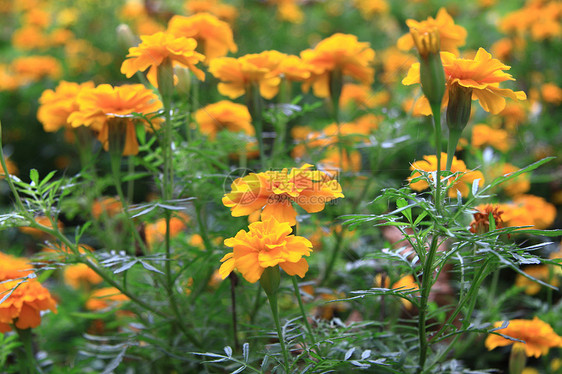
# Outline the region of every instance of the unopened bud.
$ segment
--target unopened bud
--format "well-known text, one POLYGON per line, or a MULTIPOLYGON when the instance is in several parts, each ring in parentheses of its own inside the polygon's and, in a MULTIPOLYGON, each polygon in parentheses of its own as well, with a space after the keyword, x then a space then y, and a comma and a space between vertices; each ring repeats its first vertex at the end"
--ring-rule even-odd
POLYGON ((140 41, 134 34, 128 25, 124 24, 121 24, 116 28, 117 40, 118 45, 126 51, 130 48, 138 45, 140 41))
POLYGON ((440 54, 440 49, 439 34, 437 29, 433 29, 429 31, 421 32, 413 28, 410 32, 416 47, 420 56, 420 81, 422 86, 422 90, 429 102, 432 108, 440 107, 445 91, 445 76, 440 54))
POLYGON ((450 131, 462 132, 469 120, 471 112, 472 92, 472 88, 462 86, 456 83, 454 83, 449 86, 449 99, 447 109, 447 124, 450 131))

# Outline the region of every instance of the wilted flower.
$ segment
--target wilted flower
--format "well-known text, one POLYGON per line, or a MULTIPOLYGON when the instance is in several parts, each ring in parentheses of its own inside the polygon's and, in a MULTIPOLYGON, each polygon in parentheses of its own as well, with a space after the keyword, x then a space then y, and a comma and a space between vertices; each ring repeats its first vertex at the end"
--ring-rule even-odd
POLYGON ((257 86, 262 97, 269 99, 273 98, 278 92, 281 80, 277 69, 282 60, 285 55, 280 52, 272 50, 262 52, 258 54, 248 54, 238 58, 224 57, 213 59, 210 63, 208 71, 221 81, 218 85, 218 89, 220 93, 232 99, 236 99, 251 90, 253 85, 257 86))
POLYGON ((48 290, 41 285, 37 279, 33 278, 22 281, 17 280, 0 282, 0 297, 3 298, 9 294, 9 295, 0 305, 0 332, 4 333, 11 330, 13 324, 19 329, 35 328, 41 324, 41 316, 40 312, 49 309, 56 313, 56 303, 48 290))
POLYGON ((251 123, 252 119, 248 110, 245 105, 235 103, 227 100, 225 100, 212 104, 210 104, 196 111, 194 116, 201 133, 208 135, 210 139, 214 140, 218 132, 222 130, 227 130, 233 132, 242 132, 247 135, 254 135, 254 130, 251 123))
POLYGON ((496 229, 504 228, 504 223, 502 217, 503 212, 500 206, 496 205, 487 204, 485 205, 480 205, 476 208, 477 212, 473 214, 474 219, 470 224, 470 231, 473 233, 477 233, 482 234, 490 231, 490 213, 491 215, 496 229))
POLYGON ((165 60, 169 60, 172 64, 189 68, 199 80, 205 80, 204 72, 194 66, 199 62, 203 61, 205 57, 201 54, 195 51, 198 42, 193 38, 179 37, 170 33, 162 32, 158 32, 152 35, 145 35, 141 36, 141 43, 139 46, 130 48, 126 59, 121 66, 121 72, 129 78, 137 72, 142 72, 150 68, 146 76, 154 86, 158 87, 157 76, 157 69, 165 60))
POLYGON ((223 280, 235 269, 239 271, 247 281, 254 283, 260 279, 265 268, 279 266, 290 275, 298 275, 304 277, 308 269, 308 263, 302 256, 309 256, 312 251, 312 245, 309 240, 303 237, 291 235, 292 229, 288 222, 279 222, 273 217, 269 217, 266 221, 249 224, 249 231, 240 230, 235 237, 226 239, 223 244, 233 248, 233 252, 227 254, 221 259, 222 264, 219 271, 223 280))
POLYGON ((187 17, 177 15, 171 18, 169 22, 167 32, 178 37, 184 37, 196 39, 198 46, 202 46, 202 52, 205 56, 205 64, 214 58, 226 56, 229 51, 235 53, 238 49, 234 41, 231 27, 226 22, 219 20, 216 16, 206 13, 197 13, 197 14, 187 17))
MULTIPOLYGON (((426 20, 419 22, 410 18, 406 22, 410 30, 416 30, 418 33, 423 34, 436 30, 439 36, 440 46, 440 50, 450 52, 456 55, 460 54, 457 47, 464 46, 467 33, 465 29, 459 25, 455 25, 454 21, 444 8, 440 8, 435 19, 430 17, 426 20)), ((409 33, 401 37, 397 43, 398 48, 402 50, 411 50, 414 46, 414 41, 412 35, 409 33)))
MULTIPOLYGON (((511 68, 503 64, 498 60, 493 58, 481 47, 473 60, 469 59, 456 58, 452 53, 445 52, 441 52, 441 57, 445 72, 445 76, 447 83, 447 87, 443 101, 450 103, 451 90, 462 92, 467 92, 467 98, 468 102, 457 103, 456 105, 470 105, 470 96, 473 100, 478 99, 481 106, 486 111, 496 114, 502 111, 506 105, 505 96, 515 100, 526 100, 526 94, 522 91, 515 92, 509 89, 505 89, 499 88, 499 83, 508 80, 515 80, 512 76, 502 71, 511 68)), ((420 82, 420 65, 417 63, 411 66, 407 76, 401 83, 407 85, 415 84, 420 82)), ((429 114, 432 112, 427 108, 429 114)), ((460 96, 455 93, 455 97, 460 96)))
MULTIPOLYGON (((495 330, 500 333, 525 342, 525 343, 514 341, 495 334, 491 334, 486 338, 485 345, 488 350, 492 350, 497 347, 513 345, 513 349, 524 350, 528 357, 539 357, 547 354, 550 348, 558 347, 562 347, 562 337, 556 334, 550 325, 536 317, 532 320, 518 319, 511 320, 506 328, 495 330)), ((496 328, 502 326, 503 322, 499 321, 494 324, 496 328)))
MULTIPOLYGON (((456 177, 450 177, 447 181, 449 197, 457 197, 457 191, 460 192, 463 197, 467 197, 473 182, 478 179, 478 184, 481 188, 484 184, 484 177, 481 171, 473 171, 467 170, 465 163, 454 156, 452 161, 452 165, 450 171, 453 173, 459 173, 460 175, 456 177)), ((427 172, 437 172, 437 157, 434 155, 423 156, 423 161, 415 161, 409 169, 415 172, 408 178, 409 182, 421 175, 419 170, 427 172)), ((417 191, 421 191, 429 187, 428 183, 424 180, 420 180, 415 182, 410 182, 410 188, 417 191)), ((445 166, 447 157, 447 153, 441 153, 441 170, 445 170, 445 166)))
MULTIPOLYGON (((359 42, 355 35, 337 33, 321 41, 312 49, 308 49, 301 52, 301 57, 304 62, 314 67, 310 80, 302 84, 305 91, 312 85, 314 94, 319 97, 329 97, 339 93, 330 92, 334 86, 331 82, 336 77, 350 76, 362 84, 369 85, 374 81, 374 70, 371 66, 374 61, 375 53, 368 42, 359 42)), ((341 92, 341 86, 344 82, 339 82, 341 92)))
POLYGON ((263 209, 262 214, 262 221, 274 216, 281 222, 287 222, 291 225, 295 225, 297 212, 293 206, 293 202, 300 206, 309 213, 314 213, 323 210, 327 202, 340 197, 344 197, 340 185, 337 180, 329 178, 324 172, 309 169, 313 166, 305 163, 301 168, 294 168, 289 172, 287 168, 280 171, 270 171, 259 173, 251 173, 245 177, 236 179, 232 184, 232 192, 225 194, 222 200, 224 205, 230 208, 233 216, 244 216, 263 209))
MULTIPOLYGON (((110 146, 110 133, 114 132, 118 134, 111 139, 121 144, 116 144, 117 148, 121 148, 123 155, 133 155, 138 153, 138 143, 136 135, 135 124, 142 120, 133 118, 133 112, 148 115, 162 109, 162 104, 155 93, 140 84, 113 87, 107 84, 103 84, 92 89, 82 90, 77 97, 78 111, 73 112, 67 119, 73 127, 84 126, 89 127, 98 133, 98 139, 107 151, 110 146)), ((146 130, 151 131, 153 126, 158 125, 156 120, 151 124, 144 122, 146 130)))

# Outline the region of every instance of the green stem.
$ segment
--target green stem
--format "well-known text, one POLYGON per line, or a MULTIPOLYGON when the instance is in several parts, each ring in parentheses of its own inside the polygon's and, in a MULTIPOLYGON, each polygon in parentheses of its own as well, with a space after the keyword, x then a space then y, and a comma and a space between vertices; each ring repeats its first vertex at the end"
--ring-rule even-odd
POLYGON ((14 326, 14 327, 18 334, 19 339, 23 346, 18 349, 18 359, 20 366, 20 373, 25 374, 33 374, 37 372, 37 367, 33 351, 32 342, 32 328, 24 329, 20 329, 14 326))
MULTIPOLYGON (((127 185, 127 197, 129 201, 133 201, 134 196, 134 179, 132 178, 128 180, 127 185)), ((131 176, 134 172, 135 168, 133 156, 129 156, 127 161, 128 165, 128 175, 131 176)))
POLYGON ((262 168, 266 168, 265 157, 265 153, 263 137, 263 116, 262 99, 259 91, 259 87, 254 84, 249 84, 246 88, 246 100, 247 106, 251 116, 254 127, 257 140, 262 168))
POLYGON ((286 347, 282 331, 280 324, 277 299, 277 293, 267 295, 269 301, 277 332, 282 352, 284 360, 285 371, 287 374, 290 372, 289 357, 286 347))
POLYGON ((436 171, 436 180, 435 184, 436 186, 435 205, 438 212, 442 211, 441 210, 441 147, 441 118, 440 105, 433 105, 432 108, 433 116, 435 131, 436 153, 437 170, 436 171))
POLYGON ((329 262, 324 273, 324 275, 322 280, 320 284, 322 285, 326 283, 331 275, 332 272, 336 261, 340 253, 343 241, 343 227, 340 232, 335 232, 336 238, 336 243, 329 262))
POLYGON ((250 322, 253 323, 254 321, 258 311, 262 304, 261 301, 261 291, 262 289, 261 284, 258 284, 257 289, 254 305, 251 311, 250 316, 250 322))
POLYGON ((439 241, 437 232, 434 233, 428 254, 427 254, 423 268, 423 275, 421 287, 421 294, 418 321, 418 329, 420 349, 419 354, 419 360, 418 373, 422 373, 424 370, 425 363, 429 346, 427 338, 426 323, 428 308, 428 302, 429 296, 433 282, 433 264, 439 241))
POLYGON ((297 298, 301 314, 306 328, 310 336, 312 343, 315 344, 315 340, 313 332, 311 327, 308 321, 307 315, 304 307, 300 293, 300 289, 297 282, 296 275, 291 277, 294 289, 295 294, 297 298))

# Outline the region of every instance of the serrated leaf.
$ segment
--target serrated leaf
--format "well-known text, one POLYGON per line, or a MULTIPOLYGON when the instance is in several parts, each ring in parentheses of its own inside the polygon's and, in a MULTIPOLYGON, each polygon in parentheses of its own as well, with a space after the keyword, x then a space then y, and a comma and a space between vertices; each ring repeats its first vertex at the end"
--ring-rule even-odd
POLYGON ((129 269, 133 266, 138 262, 138 260, 134 260, 127 263, 126 263, 117 269, 112 272, 115 274, 117 274, 125 271, 129 269))
POLYGON ((153 266, 141 260, 139 260, 139 261, 144 268, 149 271, 155 272, 160 274, 164 274, 164 273, 153 266))
POLYGON ((346 352, 344 358, 345 361, 347 361, 353 354, 356 349, 357 348, 353 347, 351 348, 347 351, 346 352))

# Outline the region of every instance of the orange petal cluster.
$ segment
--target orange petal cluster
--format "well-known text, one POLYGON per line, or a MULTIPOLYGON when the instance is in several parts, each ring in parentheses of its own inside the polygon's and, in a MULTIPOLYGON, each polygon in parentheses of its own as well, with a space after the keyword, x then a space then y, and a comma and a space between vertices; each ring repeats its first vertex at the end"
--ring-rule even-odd
MULTIPOLYGON (((558 347, 562 347, 562 337, 556 334, 550 325, 536 317, 532 320, 516 319, 509 321, 509 325, 505 328, 497 330, 497 332, 525 342, 525 343, 513 341, 498 335, 492 334, 488 335, 485 341, 485 345, 488 350, 492 350, 498 347, 513 345, 513 349, 523 349, 528 357, 539 357, 547 354, 550 348, 558 347)), ((494 324, 496 328, 502 326, 503 322, 499 321, 494 324)))
MULTIPOLYGON (((133 113, 149 115, 163 108, 162 104, 155 93, 140 84, 113 87, 108 84, 102 84, 94 88, 82 90, 76 99, 79 109, 69 115, 68 120, 73 127, 86 126, 98 133, 98 139, 103 145, 105 150, 108 150, 109 144, 108 138, 109 134, 109 126, 114 126, 118 123, 125 123, 125 146, 122 155, 132 155, 138 153, 138 143, 135 130, 135 123, 139 121, 133 118, 133 113)), ((148 131, 152 130, 151 124, 145 122, 145 127, 148 131)), ((152 127, 156 125, 158 121, 153 121, 152 127)))
POLYGON ((196 111, 194 117, 200 131, 214 141, 218 132, 224 129, 233 132, 242 132, 247 135, 254 135, 254 129, 251 123, 252 119, 246 105, 238 104, 227 100, 223 100, 216 103, 208 105, 196 111))
POLYGON ((313 166, 305 163, 301 168, 285 169, 278 171, 270 171, 258 173, 251 173, 244 177, 236 179, 231 185, 232 191, 224 195, 222 201, 225 206, 231 208, 231 213, 234 217, 249 215, 256 211, 262 211, 262 219, 266 220, 271 217, 275 217, 281 222, 287 222, 291 225, 295 225, 297 212, 293 206, 294 202, 310 214, 323 210, 327 202, 340 197, 344 197, 341 187, 337 180, 331 178, 321 171, 309 169, 313 166))
POLYGON ((278 222, 273 216, 264 221, 256 222, 249 225, 249 231, 241 230, 233 238, 229 238, 224 241, 225 246, 234 248, 232 252, 225 255, 221 260, 222 264, 219 271, 223 280, 235 269, 239 271, 247 281, 254 283, 259 280, 265 268, 279 265, 288 275, 298 275, 303 278, 308 269, 308 264, 304 256, 309 256, 312 251, 312 245, 310 241, 303 237, 291 235, 292 229, 290 224, 285 222, 278 222))

